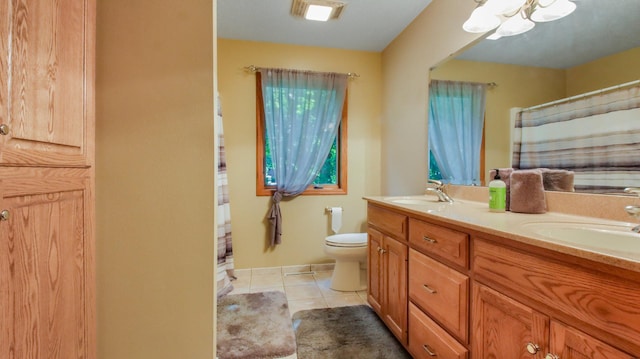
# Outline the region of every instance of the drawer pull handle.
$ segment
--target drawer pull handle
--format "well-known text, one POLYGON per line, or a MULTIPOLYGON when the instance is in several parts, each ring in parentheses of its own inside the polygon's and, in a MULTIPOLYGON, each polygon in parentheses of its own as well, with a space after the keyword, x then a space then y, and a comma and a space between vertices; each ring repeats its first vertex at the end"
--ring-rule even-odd
POLYGON ((432 294, 436 294, 437 292, 437 291, 426 284, 424 284, 423 287, 425 290, 432 294))
POLYGON ((531 343, 527 343, 526 348, 528 353, 534 355, 538 352, 540 348, 537 344, 533 343, 529 342, 531 343))
POLYGON ((10 212, 7 210, 2 210, 0 213, 0 220, 3 221, 8 221, 10 217, 10 212))
POLYGON ((437 356, 437 355, 433 349, 429 346, 430 345, 425 344, 423 346, 424 352, 425 350, 428 354, 428 355, 433 357, 437 356))
POLYGON ((545 359, 560 359, 560 357, 558 355, 550 353, 548 353, 545 357, 545 359))
POLYGON ((428 242, 432 244, 436 244, 437 242, 438 241, 427 236, 423 236, 423 239, 428 242))

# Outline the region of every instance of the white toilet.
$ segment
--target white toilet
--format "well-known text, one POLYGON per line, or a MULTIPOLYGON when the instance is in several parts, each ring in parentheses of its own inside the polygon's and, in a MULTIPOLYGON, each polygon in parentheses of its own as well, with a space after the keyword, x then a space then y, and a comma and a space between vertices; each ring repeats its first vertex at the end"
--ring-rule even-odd
POLYGON ((367 251, 367 233, 347 233, 345 234, 337 234, 326 237, 324 249, 325 254, 336 261, 331 282, 330 288, 339 291, 358 291, 366 289, 366 271, 361 271, 361 263, 366 265, 367 251))

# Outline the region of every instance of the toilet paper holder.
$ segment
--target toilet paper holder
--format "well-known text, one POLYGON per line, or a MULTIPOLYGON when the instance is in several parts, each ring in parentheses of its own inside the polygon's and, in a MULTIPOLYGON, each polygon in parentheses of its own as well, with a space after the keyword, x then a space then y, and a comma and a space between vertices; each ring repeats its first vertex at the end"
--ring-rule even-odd
POLYGON ((333 212, 333 208, 341 208, 343 212, 344 212, 344 208, 343 210, 342 207, 326 207, 325 210, 325 212, 331 213, 333 212))

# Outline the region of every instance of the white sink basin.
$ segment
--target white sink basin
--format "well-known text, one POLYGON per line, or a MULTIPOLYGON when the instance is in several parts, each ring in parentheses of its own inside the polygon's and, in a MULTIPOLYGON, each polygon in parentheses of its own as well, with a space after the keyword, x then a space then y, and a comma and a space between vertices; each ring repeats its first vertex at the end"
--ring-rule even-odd
POLYGON ((538 235, 552 239, 572 245, 577 245, 581 247, 587 247, 599 250, 611 251, 612 250, 618 252, 640 254, 640 234, 631 231, 632 226, 596 224, 572 222, 530 222, 522 226, 538 235))

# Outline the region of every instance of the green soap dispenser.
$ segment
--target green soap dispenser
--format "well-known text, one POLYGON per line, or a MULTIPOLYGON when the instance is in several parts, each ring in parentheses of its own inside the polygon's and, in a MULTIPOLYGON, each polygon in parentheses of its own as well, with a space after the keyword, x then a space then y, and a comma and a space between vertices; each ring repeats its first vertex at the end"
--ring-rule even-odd
POLYGON ((489 184, 489 210, 492 212, 505 212, 506 204, 506 183, 500 179, 499 170, 495 169, 496 173, 495 177, 489 184))

